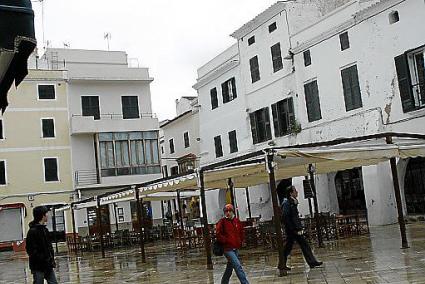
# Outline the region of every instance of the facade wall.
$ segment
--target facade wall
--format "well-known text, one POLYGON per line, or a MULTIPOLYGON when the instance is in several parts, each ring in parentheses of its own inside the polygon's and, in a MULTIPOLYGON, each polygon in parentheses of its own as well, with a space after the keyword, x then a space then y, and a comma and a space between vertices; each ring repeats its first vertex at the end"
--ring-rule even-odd
MULTIPOLYGON (((25 206, 21 213, 24 238, 29 228, 28 224, 32 219, 32 209, 37 206, 46 205, 66 204, 73 200, 73 191, 71 161, 71 149, 70 145, 67 96, 66 72, 62 71, 34 70, 29 70, 29 74, 17 90, 12 88, 10 92, 10 107, 0 119, 2 119, 4 139, 0 140, 0 160, 6 161, 6 185, 0 185, 0 206, 5 205, 19 203, 25 206), (53 158, 57 158, 58 176, 58 181, 45 182, 44 175, 44 165, 43 158, 53 158), (55 89, 55 100, 38 100, 38 84, 53 84, 55 89), (53 118, 55 138, 43 138, 41 118, 53 118)), ((65 229, 67 233, 71 232, 70 222, 68 222, 65 229)), ((65 212, 65 220, 70 221, 70 215, 65 212)), ((1 230, 7 230, 4 226, 1 230)))

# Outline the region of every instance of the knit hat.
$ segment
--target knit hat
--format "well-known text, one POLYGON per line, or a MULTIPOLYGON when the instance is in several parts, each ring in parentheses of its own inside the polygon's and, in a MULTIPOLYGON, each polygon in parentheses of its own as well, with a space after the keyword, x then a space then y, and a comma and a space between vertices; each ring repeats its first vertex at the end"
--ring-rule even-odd
POLYGON ((223 209, 224 212, 229 211, 233 211, 234 213, 234 208, 232 204, 226 204, 223 209))

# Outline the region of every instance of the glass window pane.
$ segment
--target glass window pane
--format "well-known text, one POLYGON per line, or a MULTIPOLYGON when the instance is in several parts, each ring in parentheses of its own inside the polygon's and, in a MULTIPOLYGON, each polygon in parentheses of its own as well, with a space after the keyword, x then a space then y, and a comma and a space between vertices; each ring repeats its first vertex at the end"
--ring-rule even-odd
POLYGON ((129 152, 129 148, 128 141, 122 141, 119 143, 123 144, 121 145, 122 157, 123 166, 129 166, 130 164, 129 152))
POLYGON ((115 164, 114 159, 113 147, 113 143, 111 142, 107 142, 106 146, 107 156, 108 163, 107 164, 107 168, 113 168, 115 164))
POLYGON ((130 136, 130 140, 139 140, 143 138, 143 133, 141 132, 130 132, 129 135, 130 136))
POLYGON ((159 162, 159 152, 157 140, 153 140, 151 141, 152 147, 153 163, 158 164, 159 162))
POLYGON ((120 133, 114 133, 114 136, 115 140, 128 140, 128 133, 122 132, 124 133, 118 132, 120 133))
POLYGON ((100 151, 101 167, 102 168, 106 168, 107 166, 107 155, 106 146, 106 142, 100 142, 100 147, 99 145, 100 151))
POLYGON ((117 167, 121 167, 122 165, 122 163, 121 158, 122 160, 121 154, 122 150, 121 152, 121 144, 120 142, 116 142, 115 145, 115 151, 116 165, 117 167))
POLYGON ((137 160, 137 150, 136 141, 131 141, 130 147, 131 157, 131 165, 137 165, 138 161, 137 160))
POLYGON ((112 135, 112 133, 99 133, 99 141, 111 141, 113 140, 112 135))
POLYGON ((145 140, 145 146, 146 162, 147 164, 151 164, 153 163, 152 160, 151 142, 151 141, 152 140, 145 140))
POLYGON ((145 163, 145 157, 144 152, 143 141, 137 141, 138 164, 140 165, 144 165, 145 163))
POLYGON ((157 132, 155 131, 147 131, 143 133, 144 139, 157 139, 157 132))

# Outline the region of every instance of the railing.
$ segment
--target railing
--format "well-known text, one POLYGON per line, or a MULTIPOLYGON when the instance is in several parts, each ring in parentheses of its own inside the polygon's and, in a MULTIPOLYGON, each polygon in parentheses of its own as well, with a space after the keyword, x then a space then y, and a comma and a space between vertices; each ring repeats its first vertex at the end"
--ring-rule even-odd
MULTIPOLYGON (((105 114, 100 114, 98 119, 94 119, 96 120, 103 119, 112 119, 110 120, 119 119, 133 119, 152 118, 157 118, 157 114, 155 113, 140 113, 138 117, 130 118, 124 118, 124 116, 123 114, 111 113, 107 113, 105 114)), ((87 115, 77 114, 73 114, 72 117, 83 117, 88 116, 86 117, 96 116, 94 115, 90 115, 92 116, 87 115)))
POLYGON ((96 170, 78 170, 80 171, 75 171, 74 175, 75 185, 78 186, 85 186, 89 185, 98 184, 100 183, 97 172, 96 170))

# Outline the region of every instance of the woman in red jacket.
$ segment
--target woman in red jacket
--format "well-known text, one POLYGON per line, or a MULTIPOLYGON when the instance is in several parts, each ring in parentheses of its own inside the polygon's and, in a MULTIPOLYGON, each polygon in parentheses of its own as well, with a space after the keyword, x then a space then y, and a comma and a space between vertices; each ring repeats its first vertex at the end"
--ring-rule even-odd
POLYGON ((223 209, 225 217, 224 217, 217 223, 216 228, 216 232, 217 240, 223 245, 224 249, 224 254, 228 261, 226 268, 221 281, 222 284, 228 284, 233 270, 234 269, 239 279, 240 283, 244 284, 249 283, 247 279, 244 271, 238 257, 238 250, 241 246, 244 239, 244 232, 243 227, 239 219, 235 217, 233 205, 227 204, 223 209))

